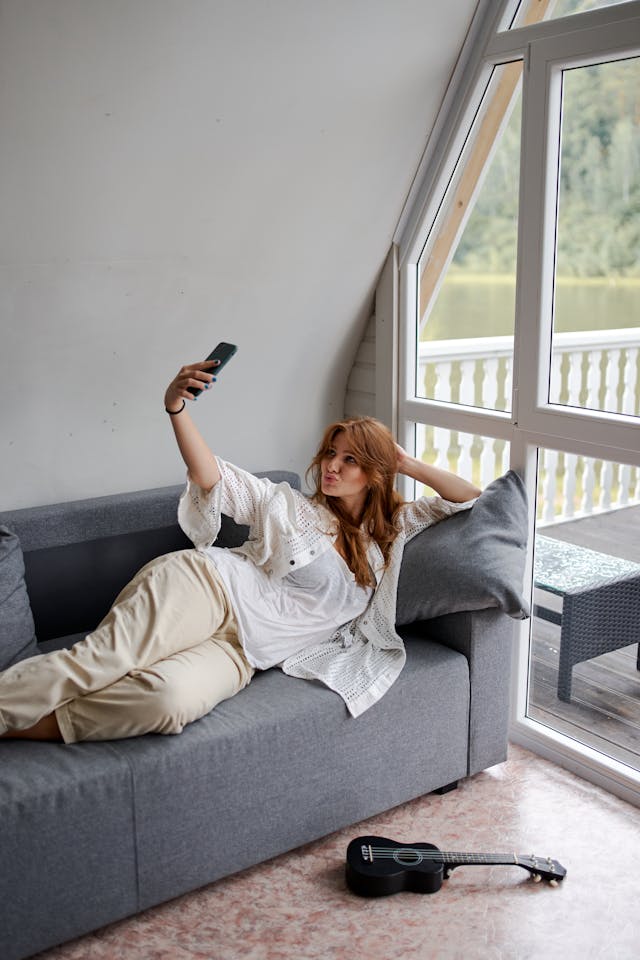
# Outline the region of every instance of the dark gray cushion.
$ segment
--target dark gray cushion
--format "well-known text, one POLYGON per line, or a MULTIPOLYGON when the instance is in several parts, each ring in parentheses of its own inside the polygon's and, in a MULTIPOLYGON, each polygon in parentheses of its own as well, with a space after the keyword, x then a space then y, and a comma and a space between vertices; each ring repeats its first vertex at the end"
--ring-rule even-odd
POLYGON ((4 669, 14 663, 38 653, 32 613, 24 577, 25 570, 21 545, 18 537, 6 527, 0 525, 0 669, 4 669))
POLYGON ((528 605, 522 594, 527 535, 527 495, 522 479, 512 470, 488 485, 471 509, 457 514, 425 530, 410 541, 405 547, 398 588, 396 622, 400 625, 462 611, 498 608, 516 619, 525 619, 529 614, 528 605))

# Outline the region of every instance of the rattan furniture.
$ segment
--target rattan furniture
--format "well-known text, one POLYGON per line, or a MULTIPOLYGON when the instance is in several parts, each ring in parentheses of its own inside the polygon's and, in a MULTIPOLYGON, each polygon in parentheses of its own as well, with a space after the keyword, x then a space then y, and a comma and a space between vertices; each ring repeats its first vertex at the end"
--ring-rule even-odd
MULTIPOLYGON (((560 626, 560 651, 557 693, 560 700, 571 700, 572 672, 574 665, 640 641, 640 564, 608 555, 559 540, 537 535, 535 545, 534 579, 535 585, 533 614, 542 619, 560 626)), ((640 669, 640 643, 636 668, 640 669)))

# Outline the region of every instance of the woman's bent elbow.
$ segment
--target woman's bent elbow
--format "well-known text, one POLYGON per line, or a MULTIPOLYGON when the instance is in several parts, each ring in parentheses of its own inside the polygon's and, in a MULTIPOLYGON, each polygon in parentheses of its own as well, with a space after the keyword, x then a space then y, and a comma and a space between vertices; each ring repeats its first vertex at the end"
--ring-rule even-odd
POLYGON ((189 470, 188 474, 189 478, 193 485, 197 486, 205 495, 209 494, 219 481, 220 477, 219 472, 216 477, 211 473, 195 473, 189 470))

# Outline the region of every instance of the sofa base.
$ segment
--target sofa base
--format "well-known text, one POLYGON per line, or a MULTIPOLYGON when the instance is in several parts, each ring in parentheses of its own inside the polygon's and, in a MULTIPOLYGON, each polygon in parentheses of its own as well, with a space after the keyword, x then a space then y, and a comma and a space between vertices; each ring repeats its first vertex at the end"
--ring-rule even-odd
POLYGON ((172 898, 451 783, 467 774, 468 674, 466 657, 428 641, 408 643, 408 663, 399 680, 378 704, 356 719, 349 717, 341 700, 321 685, 288 677, 276 669, 257 674, 249 687, 176 736, 151 735, 119 741, 67 745, 3 741, 0 745, 0 798, 1 848, 0 902, 3 914, 0 953, 4 960, 16 960, 172 898))

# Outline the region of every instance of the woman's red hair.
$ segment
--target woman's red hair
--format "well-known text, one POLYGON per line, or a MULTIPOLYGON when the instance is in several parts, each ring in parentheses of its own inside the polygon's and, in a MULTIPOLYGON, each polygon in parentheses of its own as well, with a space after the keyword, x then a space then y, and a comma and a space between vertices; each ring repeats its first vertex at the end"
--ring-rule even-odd
POLYGON ((313 499, 327 507, 336 517, 339 523, 342 546, 346 562, 361 586, 374 585, 366 553, 366 542, 362 537, 361 528, 379 545, 386 565, 389 561, 391 546, 398 533, 397 519, 403 500, 394 488, 397 469, 397 448, 391 433, 385 425, 370 417, 358 417, 336 422, 327 427, 316 454, 307 471, 312 476, 315 487, 313 499), (354 458, 367 477, 368 485, 367 497, 360 517, 351 517, 336 497, 326 497, 321 490, 321 462, 327 455, 339 433, 343 433, 354 458))

